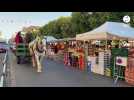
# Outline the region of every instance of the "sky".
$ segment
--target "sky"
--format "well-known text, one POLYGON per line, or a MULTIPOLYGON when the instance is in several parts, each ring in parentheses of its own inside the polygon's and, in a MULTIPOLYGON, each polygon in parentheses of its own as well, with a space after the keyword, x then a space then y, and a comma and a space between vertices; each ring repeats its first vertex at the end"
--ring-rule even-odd
POLYGON ((62 16, 70 16, 71 14, 71 12, 0 12, 0 32, 2 33, 1 37, 7 39, 9 39, 12 35, 13 34, 18 31, 22 30, 23 27, 32 26, 30 25, 37 26, 42 26, 48 23, 48 22, 58 18, 62 16))

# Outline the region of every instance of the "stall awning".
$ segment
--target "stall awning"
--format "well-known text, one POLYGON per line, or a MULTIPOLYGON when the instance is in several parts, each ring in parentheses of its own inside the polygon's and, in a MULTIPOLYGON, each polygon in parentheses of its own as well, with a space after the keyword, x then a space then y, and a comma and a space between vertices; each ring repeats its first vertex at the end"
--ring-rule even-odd
POLYGON ((62 38, 64 39, 59 39, 56 41, 54 42, 58 42, 69 41, 75 41, 77 39, 75 38, 62 38))
POLYGON ((48 43, 49 42, 57 41, 57 39, 55 37, 51 36, 44 36, 44 37, 48 43))
POLYGON ((117 39, 117 40, 121 39, 134 40, 134 28, 133 28, 128 25, 123 23, 113 22, 107 22, 105 23, 99 27, 89 32, 88 32, 81 34, 76 35, 76 40, 112 40, 117 39))

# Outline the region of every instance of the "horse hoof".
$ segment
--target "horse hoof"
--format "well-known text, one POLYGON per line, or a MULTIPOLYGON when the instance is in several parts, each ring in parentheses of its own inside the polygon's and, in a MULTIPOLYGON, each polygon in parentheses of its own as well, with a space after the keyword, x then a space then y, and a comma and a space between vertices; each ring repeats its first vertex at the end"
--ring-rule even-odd
POLYGON ((37 72, 42 72, 42 70, 40 69, 38 69, 37 72))
POLYGON ((39 73, 43 71, 37 71, 39 73))

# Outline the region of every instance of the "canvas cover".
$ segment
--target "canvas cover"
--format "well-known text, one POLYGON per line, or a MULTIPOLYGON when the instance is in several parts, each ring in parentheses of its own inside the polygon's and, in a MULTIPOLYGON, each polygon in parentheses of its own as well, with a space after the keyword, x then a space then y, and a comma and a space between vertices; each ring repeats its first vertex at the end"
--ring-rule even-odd
POLYGON ((127 24, 123 23, 115 22, 107 22, 105 23, 99 27, 91 31, 81 34, 76 35, 76 40, 117 40, 121 39, 134 40, 134 28, 133 28, 127 24))

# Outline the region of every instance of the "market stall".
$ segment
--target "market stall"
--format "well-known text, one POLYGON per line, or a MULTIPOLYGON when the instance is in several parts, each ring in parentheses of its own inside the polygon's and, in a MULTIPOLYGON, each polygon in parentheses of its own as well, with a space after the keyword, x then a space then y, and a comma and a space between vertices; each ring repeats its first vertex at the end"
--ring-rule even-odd
POLYGON ((73 67, 82 71, 84 70, 84 65, 85 67, 84 62, 84 52, 82 51, 84 51, 82 46, 83 46, 82 42, 76 41, 76 39, 71 39, 69 40, 68 41, 68 45, 67 49, 64 53, 64 64, 68 66, 73 67))
POLYGON ((56 54, 54 53, 53 57, 55 60, 62 61, 64 62, 64 66, 65 64, 66 66, 76 68, 80 70, 84 70, 84 54, 82 46, 83 46, 82 42, 80 41, 76 41, 76 38, 66 38, 62 39, 57 39, 59 40, 49 42, 49 44, 54 45, 52 46, 53 48, 56 44, 58 51, 58 53, 56 54))
POLYGON ((58 40, 59 39, 54 38, 56 37, 50 36, 44 36, 43 42, 44 42, 45 45, 46 43, 47 53, 46 54, 47 58, 51 58, 52 60, 54 53, 54 49, 53 51, 54 47, 54 42, 58 40))
MULTIPOLYGON (((108 71, 111 71, 111 75, 114 77, 115 76, 123 77, 123 78, 125 77, 124 72, 126 68, 129 65, 120 65, 116 63, 117 59, 117 57, 123 57, 119 59, 123 61, 125 61, 122 59, 127 58, 128 52, 128 46, 124 47, 124 45, 122 41, 127 41, 134 40, 134 28, 133 28, 128 25, 123 23, 113 22, 107 22, 105 23, 99 27, 89 32, 83 33, 84 34, 79 34, 76 36, 76 40, 84 41, 88 41, 89 46, 88 47, 88 57, 87 55, 88 60, 87 61, 91 63, 91 71, 95 73, 97 73, 103 75, 108 75, 108 71), (118 41, 118 45, 113 45, 113 42, 117 41, 118 41), (99 45, 96 45, 96 40, 100 42, 99 45), (120 74, 121 71, 124 74, 120 74), (104 44, 104 45, 101 44, 105 43, 104 44), (118 70, 121 69, 120 71, 118 70)), ((133 65, 132 67, 134 67, 133 65)), ((129 47, 130 49, 130 46, 129 47)))
POLYGON ((50 56, 54 58, 54 60, 61 61, 63 62, 64 60, 64 55, 66 51, 67 53, 69 45, 68 42, 76 39, 74 38, 66 38, 62 39, 58 39, 54 41, 49 41, 48 43, 48 47, 50 47, 52 49, 53 55, 50 56), (56 49, 56 53, 55 51, 56 49))

